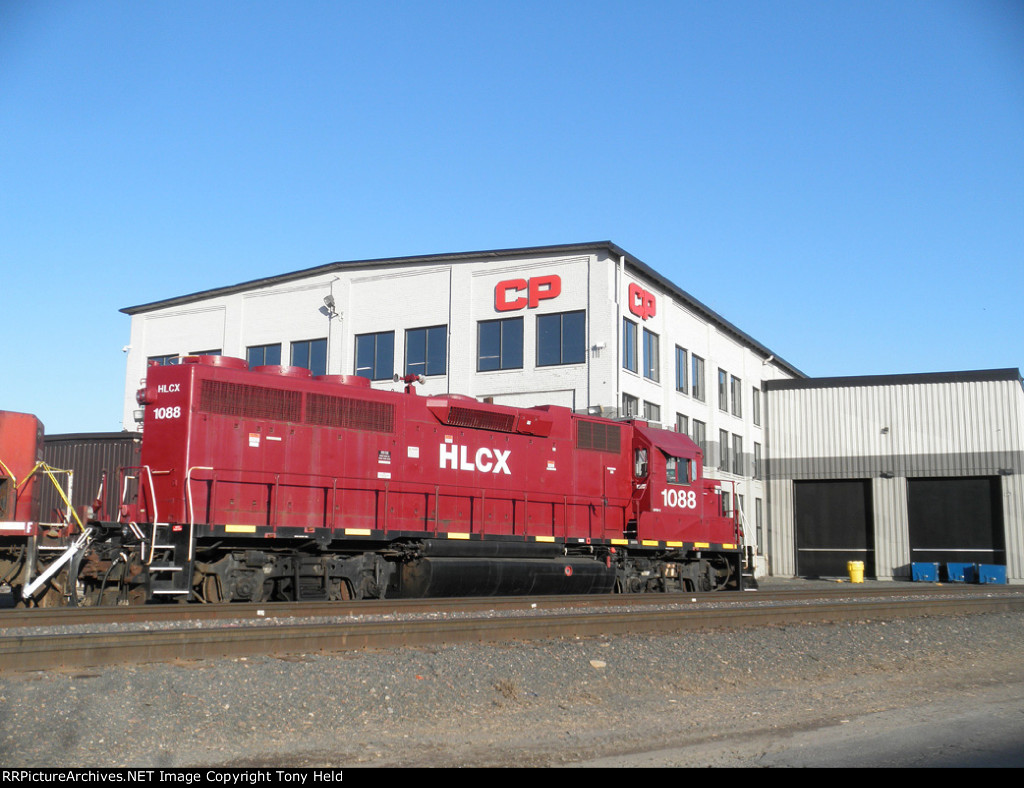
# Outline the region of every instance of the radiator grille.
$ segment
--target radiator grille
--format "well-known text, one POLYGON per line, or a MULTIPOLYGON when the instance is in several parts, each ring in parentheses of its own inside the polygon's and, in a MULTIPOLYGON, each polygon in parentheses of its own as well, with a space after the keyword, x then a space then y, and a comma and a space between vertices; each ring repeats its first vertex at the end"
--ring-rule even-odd
POLYGON ((449 410, 447 423, 453 426, 505 432, 513 432, 515 424, 515 415, 509 414, 474 410, 453 405, 449 410))
POLYGON ((577 448, 618 454, 621 450, 621 428, 616 425, 582 420, 578 420, 577 425, 577 448))
POLYGON ((241 384, 204 380, 202 384, 200 399, 200 409, 206 412, 224 415, 258 419, 267 419, 296 422, 300 420, 302 395, 298 392, 241 384))
POLYGON ((395 406, 391 404, 320 394, 308 394, 306 404, 306 423, 322 426, 383 432, 394 432, 395 406))

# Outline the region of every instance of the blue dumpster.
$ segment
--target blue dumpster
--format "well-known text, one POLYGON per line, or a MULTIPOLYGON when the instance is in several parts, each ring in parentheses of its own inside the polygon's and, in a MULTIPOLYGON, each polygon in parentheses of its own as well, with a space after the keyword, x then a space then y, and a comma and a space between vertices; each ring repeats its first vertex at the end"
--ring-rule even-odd
POLYGON ((976 582, 976 567, 974 563, 948 562, 946 564, 947 577, 949 582, 972 583, 976 582))
POLYGON ((938 582, 938 574, 939 564, 936 562, 915 562, 911 564, 912 570, 912 581, 934 582, 938 582))
POLYGON ((983 584, 1007 584, 1007 579, 1006 566, 1002 565, 997 565, 977 564, 977 582, 983 584))

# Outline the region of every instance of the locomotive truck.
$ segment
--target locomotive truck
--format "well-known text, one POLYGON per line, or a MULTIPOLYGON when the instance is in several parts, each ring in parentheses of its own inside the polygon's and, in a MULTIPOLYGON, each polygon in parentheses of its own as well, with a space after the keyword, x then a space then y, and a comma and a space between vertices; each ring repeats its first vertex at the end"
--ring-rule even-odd
POLYGON ((365 377, 331 375, 315 377, 303 367, 249 367, 243 359, 193 355, 172 366, 150 366, 136 400, 145 409, 139 466, 120 468, 106 495, 117 497, 46 524, 31 509, 33 464, 42 432, 34 418, 21 416, 19 429, 0 430, 0 472, 0 581, 16 587, 27 604, 123 604, 167 600, 215 602, 477 595, 698 591, 753 587, 745 565, 740 524, 723 509, 720 481, 705 478, 702 452, 687 436, 634 420, 609 420, 554 406, 512 408, 453 394, 424 396, 417 393, 415 376, 403 377, 404 391, 376 390, 365 377))

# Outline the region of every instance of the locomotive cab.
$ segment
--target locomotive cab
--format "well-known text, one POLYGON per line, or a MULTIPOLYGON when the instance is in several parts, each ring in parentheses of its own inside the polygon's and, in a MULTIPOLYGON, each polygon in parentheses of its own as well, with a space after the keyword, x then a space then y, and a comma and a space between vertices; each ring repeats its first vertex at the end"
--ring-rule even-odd
POLYGON ((698 538, 705 533, 701 522, 704 515, 715 512, 718 496, 711 501, 699 482, 703 475, 702 451, 685 435, 649 427, 638 422, 634 426, 633 467, 633 490, 638 514, 636 538, 641 540, 655 538, 652 534, 658 534, 661 539, 681 540, 698 538))
POLYGON ((725 587, 741 588, 741 537, 736 520, 721 511, 721 481, 704 479, 703 452, 687 435, 653 428, 642 422, 633 422, 632 479, 634 516, 628 536, 637 542, 642 550, 634 552, 636 570, 625 578, 623 585, 630 590, 708 590, 725 587))

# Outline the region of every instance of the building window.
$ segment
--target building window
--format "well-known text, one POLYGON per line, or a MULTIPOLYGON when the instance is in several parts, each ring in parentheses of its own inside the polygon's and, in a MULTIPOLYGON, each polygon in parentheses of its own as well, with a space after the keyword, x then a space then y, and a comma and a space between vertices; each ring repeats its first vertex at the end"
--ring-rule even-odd
POLYGON ((728 412, 728 374, 725 370, 719 369, 718 374, 718 405, 720 410, 728 412))
POLYGON ((447 325, 407 330, 405 344, 405 375, 420 375, 425 376, 442 375, 446 373, 447 349, 447 325))
POLYGON ((547 366, 585 363, 585 311, 577 311, 564 313, 537 316, 537 366, 547 366))
POLYGON ((761 444, 755 442, 754 445, 753 462, 754 460, 753 477, 756 479, 762 479, 762 469, 761 465, 762 461, 761 444))
POLYGON ((622 416, 628 418, 637 416, 639 409, 639 402, 638 398, 627 394, 623 394, 622 407, 622 416))
POLYGON ((327 360, 327 338, 296 342, 291 342, 291 365, 311 370, 314 376, 326 374, 327 360))
POLYGON ((704 422, 694 419, 692 422, 692 431, 690 436, 693 441, 700 449, 705 458, 707 457, 707 451, 706 425, 704 422))
POLYGON ((648 421, 660 423, 660 406, 650 402, 646 401, 644 403, 644 419, 648 421))
POLYGON ((394 378, 394 331, 360 335, 356 335, 355 362, 355 374, 373 380, 382 380, 394 378))
POLYGON ((688 417, 682 414, 676 413, 676 432, 687 435, 689 434, 688 417))
POLYGON ((256 346, 248 346, 246 359, 250 368, 268 365, 281 365, 281 343, 268 345, 256 346))
POLYGON ((691 376, 692 396, 701 402, 705 401, 705 390, 704 361, 701 357, 691 354, 691 376))
POLYGON ((763 518, 763 504, 761 498, 755 498, 755 535, 757 551, 760 555, 764 553, 763 518))
POLYGON ((734 474, 740 476, 744 475, 742 464, 742 437, 734 434, 732 437, 733 441, 733 456, 732 469, 734 474))
POLYGON ((500 320, 483 321, 478 324, 478 371, 521 369, 523 365, 523 317, 500 320))
POLYGON ((730 467, 729 460, 729 433, 724 430, 720 430, 720 435, 719 446, 720 450, 719 465, 719 470, 728 472, 730 467))
POLYGON ((170 354, 172 355, 154 356, 148 357, 147 362, 147 366, 151 366, 156 365, 163 366, 177 364, 179 363, 179 358, 177 354, 170 354))
POLYGON ((732 375, 730 383, 732 404, 732 414, 738 417, 742 417, 742 380, 732 375))
POLYGON ((656 382, 660 380, 659 371, 659 339, 658 335, 644 329, 643 334, 643 357, 644 369, 643 373, 644 377, 656 382))
POLYGON ((677 345, 675 348, 676 374, 676 378, 675 387, 678 392, 685 394, 687 393, 687 351, 677 345))
POLYGON ((761 391, 755 387, 752 390, 752 416, 754 425, 759 426, 761 425, 761 408, 760 397, 761 391))
POLYGON ((637 359, 637 326, 631 320, 623 319, 623 359, 622 363, 624 368, 632 372, 638 372, 637 359))

